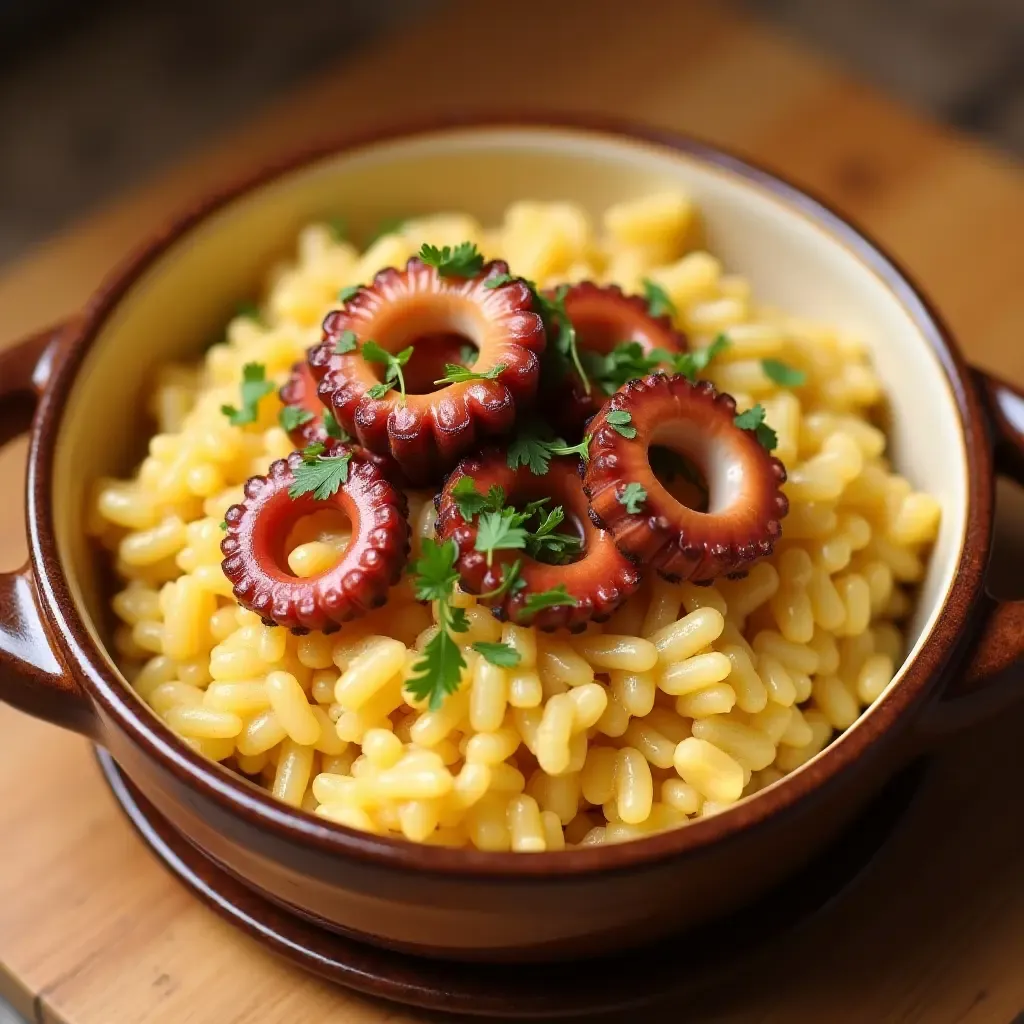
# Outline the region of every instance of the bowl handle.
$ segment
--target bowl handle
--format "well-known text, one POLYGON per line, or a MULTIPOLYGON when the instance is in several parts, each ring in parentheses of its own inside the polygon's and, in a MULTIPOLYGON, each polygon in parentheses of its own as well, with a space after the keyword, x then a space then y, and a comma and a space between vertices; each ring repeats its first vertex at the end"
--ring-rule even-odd
MULTIPOLYGON (((930 735, 944 735, 984 719, 1024 699, 1024 665, 1019 663, 1024 655, 1024 600, 1001 601, 986 591, 982 596, 981 627, 963 674, 941 694, 924 721, 924 732, 930 735)), ((973 369, 975 381, 985 406, 997 473, 1024 487, 1024 391, 981 370, 973 369)))
MULTIPOLYGON (((90 700, 69 674, 57 654, 42 617, 34 571, 29 563, 17 571, 0 574, 0 699, 23 711, 95 738, 98 731, 98 720, 90 700)), ((49 376, 54 348, 51 343, 59 337, 62 327, 42 331, 0 352, 0 446, 27 430, 35 403, 49 376)))

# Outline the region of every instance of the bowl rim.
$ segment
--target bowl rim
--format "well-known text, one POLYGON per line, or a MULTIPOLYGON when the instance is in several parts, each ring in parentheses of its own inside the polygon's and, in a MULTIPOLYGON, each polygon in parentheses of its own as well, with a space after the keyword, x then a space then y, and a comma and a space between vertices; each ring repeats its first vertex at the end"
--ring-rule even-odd
POLYGON ((512 882, 635 870, 689 854, 734 837, 748 828, 780 818, 848 769, 896 725, 933 688, 962 649, 965 629, 975 612, 991 538, 993 469, 982 410, 969 370, 947 326, 904 269, 882 246, 821 198, 759 164, 690 135, 607 117, 543 114, 426 118, 414 123, 348 135, 306 147, 243 176, 192 204, 132 251, 101 283, 82 312, 57 338, 53 371, 41 394, 30 440, 27 493, 30 554, 47 619, 63 658, 81 681, 108 728, 111 720, 131 742, 177 780, 249 826, 273 833, 279 841, 414 874, 480 877, 512 882), (904 666, 902 679, 852 728, 801 769, 733 807, 681 827, 630 842, 531 855, 436 847, 363 833, 278 802, 269 793, 194 752, 142 703, 111 667, 84 622, 57 553, 52 500, 54 458, 63 412, 84 356, 125 294, 171 245, 234 200, 317 162, 383 144, 423 137, 492 132, 503 129, 601 137, 611 142, 638 144, 708 165, 770 193, 843 244, 893 292, 941 364, 957 410, 966 448, 967 500, 964 543, 942 607, 920 652, 904 666))

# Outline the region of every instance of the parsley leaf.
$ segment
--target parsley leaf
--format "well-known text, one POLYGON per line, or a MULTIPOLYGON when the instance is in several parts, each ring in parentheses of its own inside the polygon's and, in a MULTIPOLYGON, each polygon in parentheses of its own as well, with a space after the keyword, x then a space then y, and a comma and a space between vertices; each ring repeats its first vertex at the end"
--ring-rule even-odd
POLYGON ((642 282, 645 297, 647 301, 649 314, 653 317, 660 317, 666 315, 674 317, 677 311, 675 306, 663 288, 648 278, 644 278, 642 282))
POLYGON ((219 525, 220 529, 224 532, 227 532, 228 528, 228 524, 227 524, 226 520, 222 520, 219 525))
POLYGON ((452 607, 450 600, 459 577, 455 564, 458 557, 458 548, 452 539, 439 543, 432 538, 424 538, 421 556, 412 566, 415 591, 418 599, 437 601, 438 631, 424 648, 422 658, 412 666, 413 674, 406 682, 405 687, 417 700, 428 700, 430 710, 437 710, 442 704, 445 697, 458 689, 466 662, 459 647, 452 636, 452 632, 466 632, 469 624, 464 610, 452 607))
POLYGON ((381 220, 378 224, 368 241, 367 246, 371 245, 382 237, 387 235, 399 233, 406 223, 407 218, 401 217, 389 217, 381 220))
POLYGON ((560 564, 580 551, 581 539, 574 534, 556 533, 554 529, 564 521, 565 515, 563 506, 557 506, 549 510, 536 529, 529 533, 527 539, 527 552, 534 558, 554 564, 560 564))
POLYGON ((508 273, 500 273, 487 279, 484 283, 484 287, 490 290, 495 289, 518 279, 515 276, 508 273))
POLYGON ((507 368, 506 364, 501 363, 484 372, 475 372, 460 364, 446 363, 445 368, 445 375, 440 379, 434 381, 435 385, 466 382, 476 380, 494 380, 507 368))
POLYGON ((609 396, 629 381, 642 377, 657 369, 663 360, 654 352, 646 355, 641 344, 635 341, 624 341, 616 345, 609 353, 601 354, 586 350, 579 353, 591 377, 609 396))
POLYGON ((354 331, 347 329, 342 332, 335 346, 334 351, 335 354, 346 354, 355 351, 358 346, 358 338, 354 331))
POLYGON ((543 428, 528 425, 509 443, 506 452, 507 463, 510 468, 515 469, 526 464, 535 475, 543 475, 547 473, 551 457, 555 455, 578 455, 586 462, 589 456, 589 434, 578 445, 569 446, 560 438, 551 439, 543 436, 543 428))
POLYGON ((691 381, 695 381, 698 375, 705 370, 711 361, 727 349, 731 344, 726 334, 719 334, 709 345, 702 349, 696 349, 682 353, 670 353, 664 350, 658 349, 652 355, 657 354, 665 362, 672 366, 674 372, 681 374, 691 381))
POLYGON ((502 580, 496 588, 478 595, 482 599, 493 599, 503 596, 509 592, 516 593, 520 591, 526 586, 526 582, 520 578, 522 559, 517 559, 510 565, 506 565, 503 569, 502 580))
POLYGON ((572 363, 586 393, 590 395, 591 387, 589 378, 582 364, 578 348, 576 330, 567 313, 565 302, 569 289, 569 285, 561 285, 556 291, 553 298, 546 298, 537 294, 546 318, 554 332, 551 340, 555 351, 572 363))
POLYGON ((468 241, 459 244, 454 247, 444 246, 440 248, 425 243, 417 254, 422 262, 437 269, 438 273, 441 277, 454 277, 469 278, 479 273, 483 266, 483 257, 474 243, 468 241))
POLYGON ((523 520, 513 507, 504 507, 499 512, 481 512, 475 546, 475 550, 486 553, 488 565, 492 564, 494 550, 524 549, 527 545, 528 532, 522 525, 523 520))
POLYGON ((332 238, 336 242, 342 242, 346 240, 348 231, 348 224, 346 219, 340 216, 336 216, 327 220, 327 225, 332 238))
POLYGON ((397 382, 403 402, 406 394, 404 376, 401 368, 406 365, 413 354, 414 348, 410 346, 395 354, 389 353, 373 340, 369 339, 362 344, 362 354, 368 361, 381 363, 385 364, 385 374, 384 381, 368 389, 367 395, 374 398, 383 398, 386 393, 397 382))
POLYGON ((521 659, 519 652, 506 643, 478 641, 472 645, 473 650, 480 654, 489 662, 499 667, 510 668, 517 666, 521 659))
POLYGON ((627 513, 632 514, 639 514, 642 510, 643 505, 648 496, 646 491, 640 483, 633 482, 629 482, 617 499, 626 509, 627 513))
POLYGON ((289 497, 295 499, 311 491, 315 500, 323 501, 333 496, 348 479, 352 452, 346 452, 333 456, 323 456, 324 447, 321 443, 307 447, 303 452, 303 464, 294 470, 294 482, 289 489, 289 497))
POLYGON ((314 419, 314 414, 308 410, 299 406, 283 406, 279 412, 279 423, 282 429, 289 432, 314 419))
POLYGON ((766 358, 761 361, 762 368, 767 377, 781 386, 790 388, 799 387, 806 383, 807 376, 804 371, 790 366, 782 361, 771 358, 766 358))
POLYGON ((361 291, 363 286, 358 284, 356 285, 346 287, 340 290, 338 294, 338 300, 344 304, 350 300, 361 291))
POLYGON ((258 323, 263 323, 262 315, 258 305, 253 302, 242 302, 237 305, 235 312, 236 317, 239 317, 252 320, 258 323))
POLYGON ((632 425, 631 418, 631 414, 625 410, 610 410, 606 416, 606 422, 622 436, 628 439, 634 439, 637 435, 637 429, 632 425))
POLYGON ((765 422, 766 413, 762 405, 758 404, 744 412, 735 416, 734 422, 737 427, 754 433, 757 440, 766 450, 771 451, 777 447, 778 441, 776 432, 765 422))
POLYGON ((567 591, 565 584, 561 584, 548 590, 530 594, 525 597, 524 604, 520 615, 532 615, 546 608, 565 606, 577 606, 579 601, 567 591))
POLYGON ((486 496, 482 495, 477 491, 472 477, 467 475, 459 478, 453 487, 451 493, 464 519, 470 521, 474 516, 486 511, 499 511, 505 506, 505 492, 499 485, 492 485, 489 489, 486 496))
POLYGON ((222 405, 221 411, 232 425, 242 426, 256 422, 258 415, 258 402, 274 390, 274 384, 266 379, 264 364, 258 363, 247 363, 243 368, 240 388, 241 408, 237 409, 231 405, 222 405))
POLYGON ((348 441, 352 439, 344 428, 337 421, 332 411, 326 409, 322 416, 322 423, 327 437, 336 439, 342 441, 348 441))

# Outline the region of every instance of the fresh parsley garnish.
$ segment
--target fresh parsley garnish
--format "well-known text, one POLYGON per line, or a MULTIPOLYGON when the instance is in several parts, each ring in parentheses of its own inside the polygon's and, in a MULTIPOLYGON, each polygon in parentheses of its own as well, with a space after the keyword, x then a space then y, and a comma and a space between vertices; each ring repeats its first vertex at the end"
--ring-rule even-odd
POLYGON ((602 354, 587 350, 582 351, 580 355, 592 380, 608 395, 613 394, 628 381, 643 377, 657 369, 664 360, 658 354, 661 350, 647 354, 641 344, 635 341, 624 341, 616 345, 610 352, 602 354))
POLYGON ((409 346, 396 354, 389 353, 376 342, 371 339, 364 342, 362 346, 362 356, 370 362, 384 363, 385 367, 385 376, 383 382, 372 387, 366 392, 370 397, 378 399, 383 398, 390 389, 397 383, 403 402, 406 394, 404 376, 401 368, 406 365, 414 352, 413 346, 409 346))
POLYGON ((473 650, 480 654, 489 662, 499 667, 510 668, 517 666, 521 659, 519 652, 506 643, 478 641, 472 645, 473 650))
POLYGON ((606 415, 606 422, 622 436, 628 439, 634 439, 637 435, 637 429, 632 425, 631 418, 631 414, 625 410, 611 410, 606 415))
POLYGON ((500 273, 485 280, 484 287, 490 290, 500 287, 517 279, 515 276, 508 273, 500 273))
POLYGON ((674 317, 677 311, 675 306, 663 288, 648 278, 644 278, 642 282, 645 297, 648 304, 648 310, 651 316, 656 318, 666 315, 674 317))
POLYGON ((458 479, 452 488, 451 494, 455 501, 463 518, 470 522, 474 516, 486 511, 499 511, 505 506, 505 493, 501 485, 492 485, 489 489, 486 496, 481 494, 476 488, 472 477, 465 475, 458 479))
POLYGON ((327 225, 332 238, 336 242, 342 242, 346 240, 348 231, 348 223, 345 217, 337 216, 331 218, 327 221, 327 225))
POLYGON ((513 507, 506 507, 497 512, 481 512, 475 546, 476 550, 486 553, 488 566, 492 564, 494 551, 499 550, 524 549, 527 544, 528 531, 522 526, 523 520, 513 507))
POLYGON ((556 532, 556 528, 565 520, 564 510, 560 505, 545 511, 544 506, 550 500, 546 498, 529 503, 521 511, 508 505, 492 511, 481 511, 475 549, 486 554, 488 563, 492 564, 494 552, 500 550, 525 550, 532 558, 559 565, 579 552, 581 544, 579 536, 556 532))
POLYGON ((226 404, 221 407, 221 411, 232 425, 242 426, 256 422, 258 415, 258 405, 261 399, 274 390, 274 383, 266 379, 264 364, 258 363, 247 363, 243 368, 240 389, 241 409, 226 404))
POLYGON ((642 510, 643 505, 646 501, 648 496, 647 492, 643 486, 635 482, 629 482, 618 496, 619 503, 625 506, 627 513, 632 514, 639 514, 642 510))
POLYGON ((762 369, 767 377, 781 386, 790 388, 803 386, 806 382, 807 376, 804 371, 790 366, 782 361, 772 358, 766 358, 761 361, 762 369))
POLYGON ((585 436, 581 442, 574 446, 567 445, 562 439, 546 437, 541 428, 526 426, 509 443, 507 449, 507 465, 514 470, 526 464, 535 475, 543 475, 547 473, 551 457, 557 455, 578 455, 586 462, 589 457, 589 435, 585 436))
POLYGON ((334 354, 347 354, 355 351, 358 347, 358 338, 355 332, 350 329, 346 329, 341 334, 334 348, 334 354))
POLYGON ((311 491, 315 500, 323 501, 333 496, 348 479, 352 453, 348 451, 332 456, 324 455, 325 447, 322 443, 314 443, 302 451, 303 463, 294 470, 294 482, 289 489, 289 497, 295 499, 311 491))
POLYGON ((298 406, 283 406, 279 413, 279 424, 284 431, 290 432, 307 423, 314 419, 314 414, 308 410, 298 406))
POLYGON ((228 524, 227 524, 226 520, 222 520, 219 525, 220 529, 224 532, 227 532, 228 528, 228 524))
POLYGON ((336 439, 342 441, 347 441, 351 440, 350 436, 345 429, 341 427, 336 418, 331 410, 325 410, 322 416, 322 424, 327 437, 336 439))
POLYGON ((565 584, 560 584, 546 591, 537 592, 526 595, 520 615, 532 615, 547 608, 566 606, 577 606, 579 601, 567 591, 565 584))
POLYGON ((512 563, 504 566, 500 584, 491 590, 477 596, 481 599, 496 599, 510 592, 514 594, 525 588, 526 582, 520 576, 522 565, 522 559, 517 559, 512 563))
POLYGON ((346 303, 362 290, 362 285, 355 285, 346 287, 340 290, 338 294, 338 300, 343 303, 346 303))
POLYGON ((422 262, 437 269, 438 273, 441 277, 452 277, 469 278, 479 273, 483 266, 483 257, 474 243, 468 241, 459 244, 454 247, 444 246, 440 248, 425 243, 417 254, 422 262))
POLYGON ((556 506, 547 512, 537 527, 528 533, 526 548, 527 552, 536 559, 553 564, 561 564, 578 553, 582 545, 578 535, 555 532, 556 527, 564 521, 565 515, 563 506, 556 506))
POLYGON ((583 386, 585 392, 589 395, 591 390, 591 383, 582 363, 578 347, 576 330, 567 313, 565 302, 569 289, 569 285, 560 285, 552 298, 545 297, 533 288, 542 309, 542 314, 549 327, 549 336, 554 351, 566 361, 571 362, 583 386))
POLYGON ((381 220, 378 224, 368 241, 367 246, 371 245, 382 237, 400 232, 406 222, 407 218, 401 217, 389 217, 381 220))
POLYGON ((484 372, 475 372, 460 364, 446 363, 445 368, 445 376, 433 382, 436 385, 467 382, 477 380, 494 380, 507 368, 506 364, 501 363, 484 372))
POLYGON ((438 710, 447 696, 458 689, 466 662, 452 634, 467 631, 469 624, 464 610, 452 607, 451 600, 459 575, 455 565, 459 552, 453 539, 440 543, 432 538, 424 538, 421 557, 411 565, 415 590, 418 600, 437 602, 438 631, 423 649, 422 658, 411 666, 413 673, 404 686, 417 700, 427 700, 430 710, 438 710))
POLYGON ((737 427, 754 433, 757 440, 766 450, 771 451, 777 447, 778 441, 777 434, 765 421, 766 412, 762 405, 758 404, 744 412, 735 416, 734 422, 737 427))
POLYGON ((258 305, 252 302, 242 302, 237 305, 235 315, 239 317, 252 320, 258 323, 262 323, 262 315, 258 305))
POLYGON ((681 374, 691 381, 695 381, 700 373, 704 371, 711 362, 715 358, 727 349, 731 344, 726 334, 719 334, 709 345, 703 348, 681 353, 671 353, 661 349, 655 350, 651 355, 656 355, 664 362, 669 364, 675 372, 681 374))

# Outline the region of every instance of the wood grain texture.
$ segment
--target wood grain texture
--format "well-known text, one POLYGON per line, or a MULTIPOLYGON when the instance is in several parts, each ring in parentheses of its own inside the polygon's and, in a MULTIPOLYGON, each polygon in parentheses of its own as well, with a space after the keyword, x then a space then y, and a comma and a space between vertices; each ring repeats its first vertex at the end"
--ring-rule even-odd
MULTIPOLYGON (((551 110, 601 112, 696 133, 747 153, 827 197, 891 248, 934 299, 975 362, 1024 383, 1024 300, 1019 253, 1024 230, 1024 180, 1009 161, 920 120, 793 45, 719 7, 631 0, 627 23, 616 0, 523 0, 510 10, 461 1, 274 107, 257 123, 91 218, 0 275, 0 344, 77 310, 104 271, 173 209, 216 182, 301 144, 435 110, 551 110)), ((1 707, 0 717, 0 837, 0 989, 19 1010, 46 1024, 266 1024, 344 1020, 347 1024, 422 1021, 424 1016, 376 1004, 330 988, 277 962, 204 909, 169 878, 118 814, 84 741, 1 707)), ((1024 1008, 1024 829, 1018 780, 1024 773, 1024 709, 950 743, 902 832, 852 898, 742 967, 730 989, 689 1010, 689 1019, 746 1024, 888 1021, 932 1023, 1005 1024, 1024 1008)), ((0 569, 23 558, 22 511, 12 486, 0 504, 0 569)), ((4 480, 18 477, 23 447, 0 455, 4 480)), ((682 1008, 664 1006, 647 1020, 679 1021, 682 1008)))

